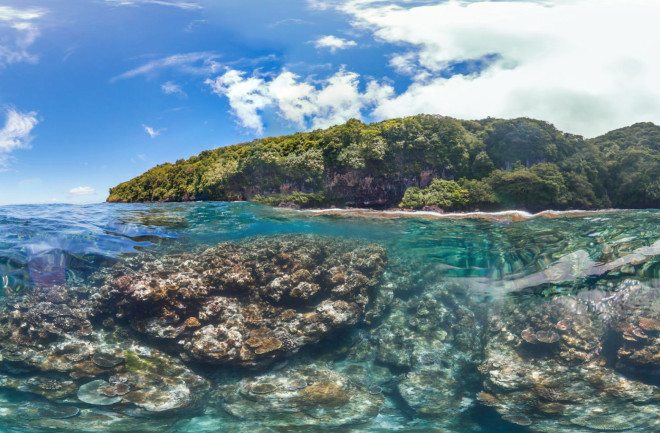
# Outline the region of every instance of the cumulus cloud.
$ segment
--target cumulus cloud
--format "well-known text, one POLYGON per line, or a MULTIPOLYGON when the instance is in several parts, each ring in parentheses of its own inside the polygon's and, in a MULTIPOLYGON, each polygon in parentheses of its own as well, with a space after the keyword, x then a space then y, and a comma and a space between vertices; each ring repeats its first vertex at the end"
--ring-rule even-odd
POLYGON ((113 5, 120 6, 134 6, 144 4, 152 4, 164 6, 175 7, 180 9, 189 10, 193 10, 204 9, 200 4, 193 2, 181 1, 169 0, 171 1, 163 0, 106 0, 106 3, 113 5))
POLYGON ((33 128, 38 124, 37 113, 33 112, 22 113, 10 107, 6 112, 6 119, 4 127, 0 131, 0 157, 6 162, 8 158, 7 154, 17 149, 25 149, 30 147, 31 138, 30 134, 33 128))
POLYGON ((166 94, 173 95, 177 95, 182 97, 186 97, 187 95, 183 90, 180 85, 172 81, 164 82, 161 86, 161 90, 166 94))
POLYGON ((96 194, 94 188, 87 186, 79 186, 74 188, 69 191, 69 194, 73 196, 83 196, 96 194))
POLYGON ((357 46, 357 43, 355 41, 343 39, 332 35, 328 35, 320 38, 314 42, 316 48, 328 48, 333 54, 338 50, 346 49, 352 47, 357 46))
POLYGON ((35 63, 38 61, 38 57, 28 51, 29 47, 33 44, 39 34, 38 26, 33 22, 45 15, 45 11, 33 8, 27 9, 19 9, 8 6, 0 6, 0 30, 3 27, 8 28, 13 37, 0 39, 0 66, 20 62, 30 62, 35 63))
POLYGON ((389 86, 370 81, 363 92, 359 90, 359 74, 342 69, 326 79, 314 82, 301 80, 300 76, 285 70, 276 75, 267 76, 249 75, 242 71, 229 69, 222 75, 206 81, 214 93, 227 98, 232 111, 241 125, 262 134, 263 128, 262 115, 266 109, 276 110, 280 117, 301 127, 321 128, 344 122, 350 118, 362 118, 362 110, 369 109, 375 102, 392 96, 394 90, 389 86))
POLYGON ((162 130, 156 130, 153 128, 147 125, 144 124, 142 125, 145 131, 152 139, 160 135, 160 134, 162 130))
POLYGON ((218 54, 211 52, 193 52, 189 53, 177 54, 148 62, 143 65, 112 78, 111 82, 143 75, 151 76, 165 69, 174 69, 180 72, 195 75, 207 75, 212 74, 218 71, 220 66, 216 60, 220 57, 218 54))
POLYGON ((355 26, 371 32, 378 41, 406 48, 392 56, 390 64, 396 71, 414 77, 410 87, 396 96, 380 100, 372 114, 378 119, 424 112, 437 113, 465 118, 532 116, 552 121, 562 129, 591 136, 615 127, 645 120, 660 122, 660 58, 654 55, 660 35, 656 17, 660 15, 660 2, 653 0, 555 0, 413 2, 409 1, 351 0, 342 2, 312 1, 318 8, 334 8, 350 15, 355 26))

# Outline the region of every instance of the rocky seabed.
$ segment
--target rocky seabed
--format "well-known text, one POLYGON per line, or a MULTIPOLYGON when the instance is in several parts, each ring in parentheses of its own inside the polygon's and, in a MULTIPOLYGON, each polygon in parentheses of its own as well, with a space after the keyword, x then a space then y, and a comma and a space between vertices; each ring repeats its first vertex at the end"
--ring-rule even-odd
MULTIPOLYGON (((433 270, 394 259, 380 245, 312 235, 276 235, 225 243, 193 253, 158 256, 146 253, 98 271, 82 284, 33 288, 24 294, 3 297, 0 313, 0 419, 6 431, 147 432, 319 432, 449 432, 488 431, 488 423, 500 423, 499 431, 565 432, 660 431, 660 287, 636 277, 599 280, 591 290, 551 297, 500 296, 488 303, 461 287, 462 281, 436 277, 433 270)), ((593 265, 581 266, 579 254, 556 276, 544 274, 548 284, 558 284, 572 268, 577 277, 591 277, 593 265)), ((644 266, 644 257, 620 261, 621 267, 644 266)))

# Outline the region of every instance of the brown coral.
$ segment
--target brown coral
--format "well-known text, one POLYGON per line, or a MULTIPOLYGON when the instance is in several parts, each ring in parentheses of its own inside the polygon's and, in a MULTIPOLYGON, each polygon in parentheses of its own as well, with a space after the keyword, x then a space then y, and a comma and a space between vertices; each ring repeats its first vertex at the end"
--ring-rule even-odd
POLYGON ((528 417, 526 415, 520 414, 513 414, 511 415, 506 415, 502 417, 502 419, 513 424, 519 425, 522 426, 529 426, 532 424, 532 420, 528 417))
POLYGON ((320 382, 309 386, 308 386, 302 390, 298 403, 303 406, 314 407, 335 407, 344 405, 349 401, 350 395, 343 387, 333 383, 325 382, 320 382))
POLYGON ((649 331, 651 332, 656 331, 660 331, 660 321, 657 320, 652 318, 640 318, 638 322, 640 328, 641 328, 645 331, 649 331))
POLYGON ((560 340, 559 339, 559 335, 552 331, 548 331, 542 330, 544 331, 538 331, 535 335, 536 338, 539 342, 547 344, 551 344, 555 343, 560 340))
POLYGON ((532 328, 527 328, 522 331, 521 336, 524 341, 528 343, 533 344, 537 343, 537 341, 536 334, 532 328))
POLYGON ((201 322, 195 317, 188 317, 184 322, 185 327, 190 328, 194 328, 199 327, 201 326, 201 322))
POLYGON ((482 391, 477 394, 477 400, 481 402, 483 404, 487 406, 496 406, 500 403, 496 396, 492 394, 485 392, 482 391))
POLYGON ((260 345, 255 351, 256 354, 259 355, 267 353, 272 352, 281 348, 282 346, 282 341, 273 337, 269 337, 262 340, 260 345))

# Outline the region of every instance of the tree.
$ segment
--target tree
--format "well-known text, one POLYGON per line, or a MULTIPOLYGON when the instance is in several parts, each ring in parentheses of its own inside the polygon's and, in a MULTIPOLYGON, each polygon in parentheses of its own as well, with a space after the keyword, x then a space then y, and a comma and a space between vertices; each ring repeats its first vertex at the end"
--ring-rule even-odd
POLYGON ((410 208, 417 209, 426 206, 437 206, 443 209, 448 210, 462 208, 469 203, 469 191, 461 187, 457 182, 439 179, 434 179, 430 185, 424 189, 420 189, 416 187, 409 188, 405 193, 403 198, 399 206, 403 208, 410 208))

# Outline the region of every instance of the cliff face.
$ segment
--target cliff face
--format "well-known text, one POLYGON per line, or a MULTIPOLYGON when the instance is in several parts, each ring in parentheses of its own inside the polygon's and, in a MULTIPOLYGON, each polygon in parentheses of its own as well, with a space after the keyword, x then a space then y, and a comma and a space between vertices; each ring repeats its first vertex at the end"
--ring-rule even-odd
MULTIPOLYGON (((398 205, 406 190, 411 187, 427 187, 434 178, 445 178, 442 174, 431 170, 424 171, 418 175, 384 174, 376 175, 360 170, 329 171, 323 175, 323 182, 321 188, 311 182, 294 183, 285 180, 280 185, 250 185, 236 186, 226 191, 222 199, 248 201, 258 196, 283 196, 282 201, 286 201, 286 197, 295 192, 307 194, 325 193, 335 201, 347 206, 377 208, 389 207, 398 205)), ((203 193, 196 195, 190 195, 186 193, 172 200, 156 200, 159 201, 180 201, 219 200, 211 194, 203 193)), ((127 202, 131 201, 111 200, 127 202)))
POLYGON ((660 132, 660 128, 647 122, 620 129, 591 140, 561 132, 547 122, 524 118, 510 120, 488 119, 477 121, 462 121, 442 116, 420 115, 368 124, 354 119, 329 129, 263 139, 203 152, 186 160, 160 165, 129 181, 112 188, 107 202, 187 201, 196 200, 253 200, 268 203, 293 202, 302 206, 320 206, 334 204, 364 207, 385 207, 398 205, 407 191, 411 191, 411 206, 424 206, 424 201, 435 200, 456 208, 484 208, 513 207, 531 209, 552 208, 645 207, 660 207, 660 132), (460 180, 462 189, 437 187, 431 192, 417 191, 432 184, 434 179, 460 180), (455 197, 448 201, 437 197, 451 190, 455 197))
POLYGON ((434 178, 442 178, 442 174, 434 171, 425 171, 416 176, 407 176, 399 174, 375 175, 356 170, 349 170, 342 173, 331 173, 326 176, 325 186, 332 196, 343 198, 346 205, 357 207, 385 207, 398 205, 406 190, 410 187, 427 187, 434 178))

